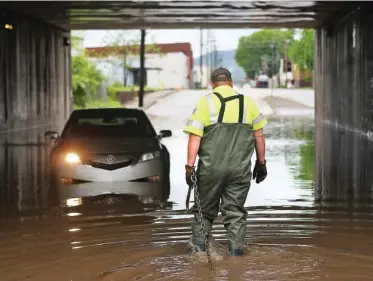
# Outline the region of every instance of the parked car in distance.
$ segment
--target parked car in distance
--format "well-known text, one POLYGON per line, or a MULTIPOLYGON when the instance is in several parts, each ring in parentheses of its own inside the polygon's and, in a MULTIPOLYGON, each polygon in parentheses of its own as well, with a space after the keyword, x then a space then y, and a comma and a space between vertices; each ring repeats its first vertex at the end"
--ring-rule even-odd
POLYGON ((266 75, 262 74, 258 76, 256 80, 256 88, 268 88, 269 86, 269 77, 266 75))
POLYGON ((151 122, 144 111, 138 109, 116 108, 107 108, 103 109, 86 109, 73 111, 68 120, 60 136, 54 131, 45 132, 45 139, 56 140, 50 155, 50 176, 51 180, 59 191, 59 195, 62 199, 90 197, 105 194, 131 194, 151 197, 161 200, 167 200, 170 193, 170 156, 166 146, 162 143, 162 139, 173 135, 170 130, 162 130, 157 134, 151 122))

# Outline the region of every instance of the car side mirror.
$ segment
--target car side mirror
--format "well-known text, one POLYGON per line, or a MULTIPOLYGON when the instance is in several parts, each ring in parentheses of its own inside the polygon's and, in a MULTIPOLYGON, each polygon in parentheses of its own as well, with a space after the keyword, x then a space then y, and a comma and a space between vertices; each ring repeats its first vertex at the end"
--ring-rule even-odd
POLYGON ((57 140, 58 138, 58 133, 54 131, 46 131, 44 135, 45 139, 52 140, 57 140))
POLYGON ((172 135, 172 131, 170 130, 161 130, 158 136, 161 138, 171 137, 172 135))

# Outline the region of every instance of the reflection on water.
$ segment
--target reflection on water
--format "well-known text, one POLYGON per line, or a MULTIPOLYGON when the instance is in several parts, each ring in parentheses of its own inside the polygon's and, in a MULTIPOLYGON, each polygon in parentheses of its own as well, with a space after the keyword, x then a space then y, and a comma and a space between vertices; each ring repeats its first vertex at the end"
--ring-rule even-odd
POLYGON ((229 258, 226 253, 226 239, 224 227, 219 217, 212 231, 214 239, 214 269, 210 274, 204 260, 192 256, 187 247, 190 236, 190 215, 184 213, 185 197, 187 189, 184 180, 184 159, 179 152, 181 147, 186 147, 186 138, 176 130, 173 137, 164 141, 171 153, 171 193, 169 203, 161 206, 150 198, 125 195, 104 195, 96 197, 72 198, 57 203, 51 200, 56 195, 48 184, 46 173, 47 169, 48 149, 40 146, 20 146, 4 145, 0 153, 1 212, 0 231, 0 281, 21 280, 41 281, 77 280, 81 281, 106 280, 290 280, 373 280, 373 239, 373 210, 371 205, 331 205, 319 204, 314 201, 314 148, 313 139, 314 125, 311 119, 283 117, 271 120, 266 130, 267 144, 268 178, 258 185, 253 182, 246 205, 249 212, 246 257, 238 259, 229 258))
POLYGON ((26 213, 32 213, 39 210, 47 210, 50 206, 50 198, 49 187, 46 174, 48 152, 46 147, 38 145, 32 145, 22 146, 9 144, 5 144, 0 151, 0 192, 1 196, 0 203, 1 217, 11 216, 26 213))

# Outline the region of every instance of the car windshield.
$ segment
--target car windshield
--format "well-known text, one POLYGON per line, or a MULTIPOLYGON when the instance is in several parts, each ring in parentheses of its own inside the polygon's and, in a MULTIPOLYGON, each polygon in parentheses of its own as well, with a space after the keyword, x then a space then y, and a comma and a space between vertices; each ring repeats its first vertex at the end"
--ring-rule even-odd
POLYGON ((137 138, 140 137, 153 137, 155 133, 148 119, 142 114, 138 112, 114 111, 113 112, 107 111, 99 111, 89 112, 90 111, 73 115, 68 122, 63 133, 63 137, 133 137, 137 138))

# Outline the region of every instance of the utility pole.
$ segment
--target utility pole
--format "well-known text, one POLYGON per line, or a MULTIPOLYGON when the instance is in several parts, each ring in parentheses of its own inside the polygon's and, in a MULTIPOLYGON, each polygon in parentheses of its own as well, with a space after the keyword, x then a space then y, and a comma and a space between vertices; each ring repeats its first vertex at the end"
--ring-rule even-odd
POLYGON ((203 76, 203 30, 201 27, 200 32, 200 88, 202 88, 203 76))
POLYGON ((216 41, 214 38, 214 69, 218 68, 217 67, 217 50, 216 41))
POLYGON ((211 63, 210 68, 211 73, 213 72, 214 66, 213 56, 214 54, 213 46, 213 42, 211 39, 210 44, 211 50, 210 55, 210 59, 211 63))
POLYGON ((139 107, 143 107, 144 94, 145 80, 146 71, 145 68, 145 39, 146 33, 145 29, 142 29, 141 32, 141 36, 140 55, 140 73, 139 82, 140 86, 139 95, 139 107))
POLYGON ((127 86, 127 78, 128 74, 127 65, 127 57, 126 50, 124 50, 124 56, 123 69, 124 73, 123 73, 124 75, 123 80, 124 78, 123 85, 126 86, 127 86))
POLYGON ((206 60, 207 60, 206 64, 206 68, 207 76, 206 74, 207 84, 209 83, 209 78, 211 74, 211 66, 210 68, 211 63, 210 56, 209 57, 210 49, 209 43, 210 35, 210 31, 208 28, 207 32, 206 45, 206 60))
POLYGON ((210 57, 210 73, 212 73, 214 69, 214 45, 213 45, 215 40, 214 39, 214 38, 212 33, 209 39, 210 51, 209 55, 210 57))
POLYGON ((284 51, 285 49, 284 56, 284 72, 286 76, 285 77, 285 86, 287 89, 288 81, 288 46, 290 42, 290 40, 288 39, 286 40, 285 41, 285 46, 284 51))

